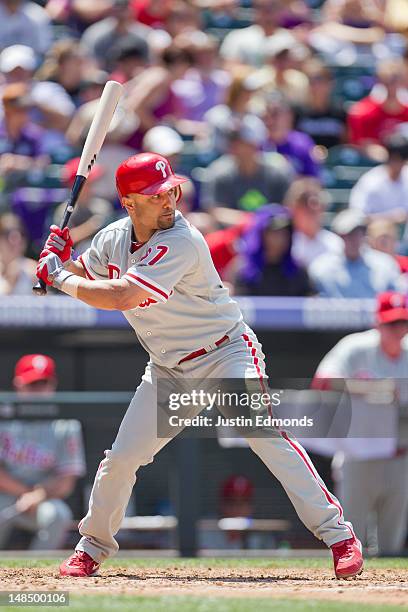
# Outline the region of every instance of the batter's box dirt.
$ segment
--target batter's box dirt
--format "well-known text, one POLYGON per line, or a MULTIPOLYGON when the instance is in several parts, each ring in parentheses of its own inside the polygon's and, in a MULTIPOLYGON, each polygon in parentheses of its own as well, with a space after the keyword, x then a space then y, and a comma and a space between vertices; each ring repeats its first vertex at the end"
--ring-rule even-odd
POLYGON ((164 568, 158 568, 153 566, 140 568, 103 565, 98 576, 85 579, 59 578, 57 566, 32 568, 5 568, 0 570, 2 590, 68 590, 73 593, 84 595, 109 594, 122 594, 147 596, 170 595, 181 595, 223 597, 262 597, 329 600, 408 605, 408 569, 368 569, 358 578, 348 581, 337 581, 329 569, 302 569, 298 568, 282 569, 248 568, 192 567, 184 568, 168 566, 164 568))

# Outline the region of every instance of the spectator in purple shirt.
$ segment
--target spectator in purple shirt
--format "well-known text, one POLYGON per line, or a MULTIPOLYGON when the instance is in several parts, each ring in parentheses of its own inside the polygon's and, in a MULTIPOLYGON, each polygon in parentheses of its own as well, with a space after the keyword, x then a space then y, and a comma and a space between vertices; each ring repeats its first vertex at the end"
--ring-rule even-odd
POLYGON ((307 134, 293 129, 293 114, 289 104, 285 98, 280 94, 276 92, 265 97, 261 103, 259 111, 268 131, 268 137, 264 149, 266 151, 276 151, 286 157, 293 167, 296 174, 299 175, 319 177, 319 165, 314 156, 314 151, 315 143, 307 134))
MULTIPOLYGON (((226 91, 231 81, 231 75, 217 65, 217 56, 218 44, 215 38, 201 31, 183 33, 177 37, 176 42, 180 47, 186 49, 192 56, 192 65, 182 77, 174 82, 172 88, 179 100, 181 108, 180 112, 182 119, 192 122, 198 122, 202 124, 205 113, 215 106, 224 101, 226 91)), ((197 128, 192 125, 188 131, 196 132, 197 128)))
POLYGON ((268 204, 254 213, 253 221, 242 236, 240 250, 242 259, 235 285, 237 294, 258 295, 305 296, 316 293, 305 269, 296 263, 291 254, 293 228, 290 211, 286 208, 278 204, 268 204))
POLYGON ((45 130, 30 121, 29 114, 31 103, 27 86, 22 83, 15 83, 7 86, 3 91, 2 100, 4 112, 4 117, 0 124, 0 173, 4 176, 17 172, 26 172, 34 165, 43 166, 48 162, 48 158, 45 154, 42 143, 45 130))

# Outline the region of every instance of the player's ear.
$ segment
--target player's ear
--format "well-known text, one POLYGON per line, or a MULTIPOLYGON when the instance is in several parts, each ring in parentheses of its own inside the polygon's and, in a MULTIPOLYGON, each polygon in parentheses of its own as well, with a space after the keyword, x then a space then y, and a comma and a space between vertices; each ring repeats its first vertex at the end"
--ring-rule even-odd
POLYGON ((127 196, 123 196, 121 199, 121 203, 124 208, 128 211, 133 209, 133 203, 132 199, 127 196))

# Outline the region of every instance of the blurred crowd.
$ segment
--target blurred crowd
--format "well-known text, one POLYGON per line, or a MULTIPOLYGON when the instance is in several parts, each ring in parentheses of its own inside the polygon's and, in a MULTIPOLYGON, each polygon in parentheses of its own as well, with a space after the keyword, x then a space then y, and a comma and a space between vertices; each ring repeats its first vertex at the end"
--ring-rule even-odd
POLYGON ((114 172, 120 161, 144 149, 168 156, 175 171, 190 177, 180 206, 183 213, 204 233, 218 271, 234 294, 371 298, 386 290, 408 292, 408 0, 97 0, 0 0, 0 295, 30 295, 36 258, 51 223, 61 223, 64 200, 75 176, 81 149, 106 80, 114 79, 123 83, 125 92, 100 155, 72 218, 72 235, 77 256, 88 247, 97 230, 124 214, 115 191, 114 172))

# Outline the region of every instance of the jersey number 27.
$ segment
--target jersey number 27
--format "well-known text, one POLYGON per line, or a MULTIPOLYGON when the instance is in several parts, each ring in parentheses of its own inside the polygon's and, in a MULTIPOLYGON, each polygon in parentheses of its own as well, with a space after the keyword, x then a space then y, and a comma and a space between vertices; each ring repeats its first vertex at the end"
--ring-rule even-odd
MULTIPOLYGON (((163 245, 157 245, 155 248, 156 251, 153 257, 149 260, 145 262, 146 264, 151 266, 155 264, 162 259, 169 249, 167 246, 163 245)), ((140 262, 143 261, 151 255, 153 250, 150 246, 144 256, 140 259, 140 262)))

